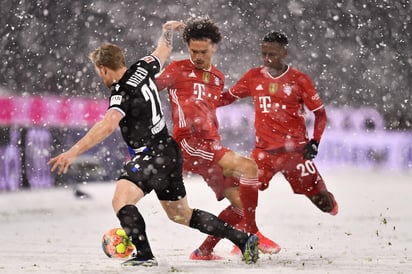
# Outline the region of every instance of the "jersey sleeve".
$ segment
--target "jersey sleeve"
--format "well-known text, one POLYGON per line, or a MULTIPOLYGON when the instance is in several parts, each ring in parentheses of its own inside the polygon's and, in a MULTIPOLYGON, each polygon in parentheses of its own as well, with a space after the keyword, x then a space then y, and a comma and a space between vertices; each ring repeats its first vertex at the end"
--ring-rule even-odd
POLYGON ((250 71, 245 74, 242 77, 235 85, 230 88, 227 92, 223 93, 220 99, 219 106, 224 106, 229 104, 239 99, 247 97, 251 95, 250 87, 251 71, 250 71))
POLYGON ((228 92, 234 97, 238 99, 243 98, 250 96, 251 92, 250 87, 250 81, 252 77, 252 72, 250 71, 246 73, 241 77, 241 78, 235 85, 230 88, 228 92))
POLYGON ((174 73, 176 69, 176 63, 174 62, 172 62, 164 69, 159 73, 156 76, 155 80, 159 91, 160 91, 168 87, 173 86, 173 85, 175 81, 176 77, 174 77, 174 73))
POLYGON ((136 64, 138 67, 142 67, 148 71, 150 75, 153 75, 153 77, 159 72, 161 68, 161 64, 159 59, 155 56, 153 55, 149 55, 140 59, 136 64))
POLYGON ((315 111, 323 107, 323 103, 314 86, 312 81, 309 76, 303 73, 301 73, 298 77, 298 83, 302 90, 302 98, 304 102, 304 103, 310 111, 315 111))
POLYGON ((109 99, 109 105, 108 110, 113 109, 118 111, 122 113, 123 116, 125 116, 129 106, 129 101, 127 100, 126 91, 121 85, 117 84, 111 87, 111 95, 109 99))

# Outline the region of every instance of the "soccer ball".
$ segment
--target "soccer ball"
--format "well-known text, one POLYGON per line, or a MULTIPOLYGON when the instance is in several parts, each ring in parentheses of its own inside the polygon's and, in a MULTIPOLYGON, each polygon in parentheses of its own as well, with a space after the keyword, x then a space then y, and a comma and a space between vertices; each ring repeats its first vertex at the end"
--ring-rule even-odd
POLYGON ((133 252, 135 248, 133 244, 128 237, 125 231, 121 228, 112 228, 103 234, 102 241, 102 245, 103 251, 108 257, 113 258, 128 258, 133 252))

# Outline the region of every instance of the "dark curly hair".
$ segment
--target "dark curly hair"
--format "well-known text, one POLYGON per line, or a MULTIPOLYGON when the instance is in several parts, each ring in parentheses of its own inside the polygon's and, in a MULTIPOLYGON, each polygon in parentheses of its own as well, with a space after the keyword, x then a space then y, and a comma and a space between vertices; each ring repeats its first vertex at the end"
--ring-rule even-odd
POLYGON ((222 38, 219 28, 211 19, 207 18, 191 18, 186 21, 186 26, 183 32, 183 38, 188 44, 190 39, 199 40, 205 39, 209 38, 212 42, 216 44, 220 42, 222 38))
POLYGON ((274 43, 275 42, 280 44, 284 46, 288 45, 288 41, 287 37, 283 34, 275 31, 272 31, 268 33, 262 38, 263 42, 270 42, 274 43))

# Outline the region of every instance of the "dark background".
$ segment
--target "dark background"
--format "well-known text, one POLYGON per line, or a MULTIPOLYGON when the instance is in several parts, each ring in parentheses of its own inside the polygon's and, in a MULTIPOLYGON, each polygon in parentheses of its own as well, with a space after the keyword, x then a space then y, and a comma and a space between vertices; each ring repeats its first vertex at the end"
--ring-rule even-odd
MULTIPOLYGON (((152 51, 165 21, 174 19, 185 20, 190 16, 207 15, 220 25, 224 38, 214 59, 214 63, 225 73, 227 88, 250 68, 261 64, 260 51, 260 40, 267 31, 276 30, 284 32, 289 37, 290 45, 288 62, 312 77, 324 102, 332 106, 374 107, 384 116, 386 129, 397 130, 412 129, 411 55, 412 6, 409 0, 343 1, 311 1, 307 0, 285 1, 192 1, 188 0, 174 1, 153 0, 149 1, 65 1, 61 0, 45 1, 24 0, 20 1, 2 1, 0 15, 1 35, 0 42, 1 58, 0 87, 11 94, 57 94, 61 95, 102 98, 107 91, 98 78, 87 57, 89 52, 103 42, 108 41, 116 43, 126 50, 126 57, 130 62, 152 51)), ((182 58, 187 51, 180 36, 176 36, 174 58, 182 58)))

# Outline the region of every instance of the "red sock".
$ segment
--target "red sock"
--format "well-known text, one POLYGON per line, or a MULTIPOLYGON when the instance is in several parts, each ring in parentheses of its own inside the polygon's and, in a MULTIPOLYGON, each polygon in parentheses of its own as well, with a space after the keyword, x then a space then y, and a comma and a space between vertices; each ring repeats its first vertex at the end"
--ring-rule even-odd
MULTIPOLYGON (((230 205, 221 212, 218 216, 220 219, 232 226, 234 226, 242 220, 242 210, 238 208, 236 208, 230 205)), ((205 254, 210 254, 221 238, 209 235, 204 241, 199 248, 202 253, 205 254)))
POLYGON ((240 182, 239 191, 241 201, 243 206, 243 210, 244 216, 242 222, 244 225, 244 229, 248 232, 252 233, 256 233, 258 230, 255 217, 256 209, 258 201, 258 194, 259 184, 257 179, 252 179, 240 178, 240 182))

